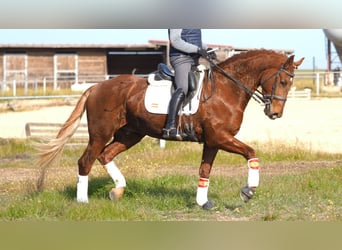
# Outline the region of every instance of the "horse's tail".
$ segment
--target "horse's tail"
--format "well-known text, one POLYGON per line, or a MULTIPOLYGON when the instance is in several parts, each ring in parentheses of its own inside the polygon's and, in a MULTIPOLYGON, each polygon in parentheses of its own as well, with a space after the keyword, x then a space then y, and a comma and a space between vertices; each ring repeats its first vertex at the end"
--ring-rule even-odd
POLYGON ((36 164, 40 171, 40 172, 37 184, 37 189, 38 191, 42 190, 46 172, 47 167, 51 165, 55 160, 59 159, 63 151, 65 145, 68 141, 73 135, 76 131, 80 123, 83 114, 85 110, 85 104, 94 86, 86 90, 82 95, 78 101, 74 109, 67 120, 63 125, 56 137, 56 138, 47 143, 37 144, 36 146, 38 159, 36 164))

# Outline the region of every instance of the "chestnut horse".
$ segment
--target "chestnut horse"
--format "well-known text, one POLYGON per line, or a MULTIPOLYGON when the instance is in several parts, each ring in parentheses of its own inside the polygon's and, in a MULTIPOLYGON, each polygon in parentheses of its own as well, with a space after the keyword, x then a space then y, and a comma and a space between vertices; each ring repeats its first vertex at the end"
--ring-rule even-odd
MULTIPOLYGON (((202 89, 199 110, 192 116, 193 128, 195 139, 203 145, 202 159, 199 170, 199 180, 197 188, 196 203, 206 209, 210 209, 215 205, 207 198, 210 173, 218 150, 242 155, 247 161, 247 185, 241 188, 240 193, 241 198, 246 202, 251 199, 259 183, 259 167, 258 158, 255 150, 234 137, 239 131, 243 118, 245 108, 253 94, 257 94, 257 98, 265 104, 264 112, 271 119, 281 118, 288 92, 292 84, 295 69, 301 64, 304 58, 294 62, 294 55, 289 56, 270 50, 254 50, 244 53, 238 54, 212 67, 211 78, 210 80, 206 71, 204 82, 209 83, 202 89)), ((87 147, 78 162, 79 173, 77 187, 77 202, 88 202, 88 175, 96 158, 102 164, 113 179, 115 186, 109 193, 110 198, 115 200, 121 198, 127 182, 113 160, 118 154, 130 148, 142 140, 145 135, 156 138, 162 138, 162 130, 166 121, 166 114, 149 114, 144 105, 144 99, 148 84, 147 79, 131 75, 122 75, 117 77, 104 81, 90 88, 83 93, 70 116, 54 140, 40 146, 40 157, 38 163, 41 169, 45 169, 56 157, 61 155, 63 147, 76 130, 85 110, 87 111, 87 116, 89 139, 87 147)), ((184 129, 183 122, 180 129, 184 129)))

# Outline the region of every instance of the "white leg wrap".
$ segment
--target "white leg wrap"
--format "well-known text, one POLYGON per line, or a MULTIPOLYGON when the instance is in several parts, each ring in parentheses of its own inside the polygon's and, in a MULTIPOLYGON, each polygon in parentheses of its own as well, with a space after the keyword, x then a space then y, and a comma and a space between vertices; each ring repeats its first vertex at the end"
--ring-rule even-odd
POLYGON ((126 182, 124 177, 114 162, 113 160, 105 165, 106 170, 113 180, 115 184, 115 187, 118 188, 122 187, 126 187, 126 182))
POLYGON ((208 192, 209 184, 209 179, 204 178, 200 178, 198 183, 197 190, 196 201, 199 206, 203 206, 208 200, 207 196, 208 192))
POLYGON ((82 176, 78 175, 77 192, 77 202, 84 203, 88 203, 88 176, 82 176))
POLYGON ((258 187, 259 185, 259 163, 258 158, 253 158, 248 160, 248 179, 247 183, 248 187, 258 187))

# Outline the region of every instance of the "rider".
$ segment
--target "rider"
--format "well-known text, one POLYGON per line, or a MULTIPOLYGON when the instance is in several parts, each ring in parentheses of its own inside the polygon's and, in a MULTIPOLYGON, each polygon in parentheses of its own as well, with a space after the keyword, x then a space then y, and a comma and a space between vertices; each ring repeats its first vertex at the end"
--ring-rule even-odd
POLYGON ((168 29, 170 44, 170 62, 174 70, 176 91, 172 95, 169 105, 166 126, 163 130, 163 138, 168 139, 173 139, 182 140, 184 135, 180 134, 176 126, 176 116, 179 111, 183 101, 188 93, 188 75, 192 67, 199 65, 199 57, 202 56, 207 58, 216 59, 216 56, 214 52, 207 54, 208 47, 202 43, 201 33, 201 29, 168 29))

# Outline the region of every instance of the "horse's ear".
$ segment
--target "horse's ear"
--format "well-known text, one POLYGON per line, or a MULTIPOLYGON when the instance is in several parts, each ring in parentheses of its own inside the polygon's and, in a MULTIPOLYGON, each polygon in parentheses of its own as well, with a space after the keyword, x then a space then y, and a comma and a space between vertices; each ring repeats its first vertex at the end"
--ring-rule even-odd
POLYGON ((296 62, 294 62, 294 59, 295 55, 291 55, 284 64, 284 68, 289 69, 293 68, 297 69, 299 65, 303 62, 304 58, 302 58, 296 62))
POLYGON ((296 62, 293 63, 293 64, 296 70, 298 67, 299 66, 300 66, 304 60, 304 57, 301 58, 301 59, 296 62))
POLYGON ((283 68, 288 69, 288 70, 292 68, 293 67, 294 55, 291 55, 286 61, 283 65, 283 68))

